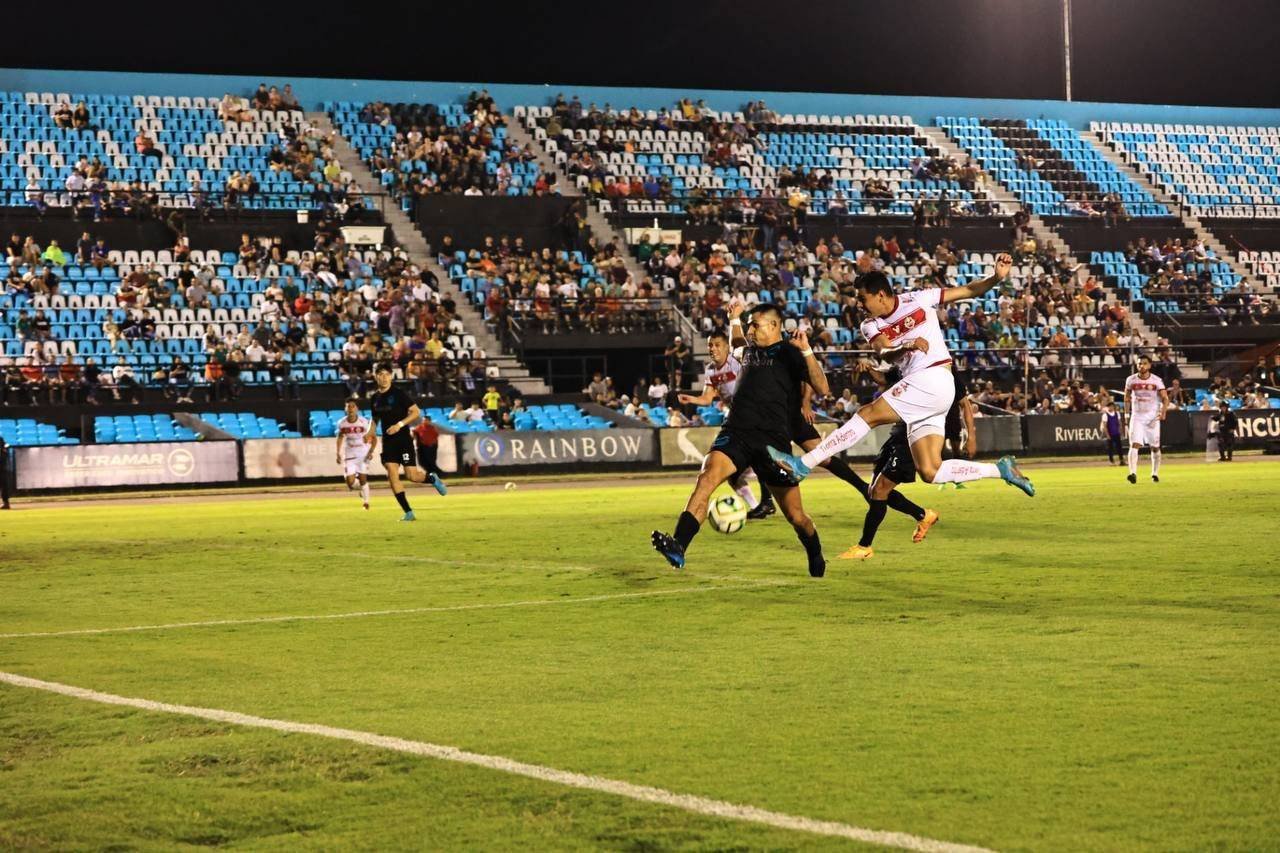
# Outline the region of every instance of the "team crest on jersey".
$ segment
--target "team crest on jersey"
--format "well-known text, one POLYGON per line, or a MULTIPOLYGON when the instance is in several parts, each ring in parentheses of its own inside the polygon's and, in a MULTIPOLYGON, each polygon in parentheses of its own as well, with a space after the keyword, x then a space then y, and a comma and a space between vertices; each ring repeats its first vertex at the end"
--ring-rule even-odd
POLYGON ((924 321, 926 317, 924 309, 918 308, 902 319, 883 328, 882 332, 891 342, 914 329, 918 325, 924 321))
POLYGON ((900 397, 904 390, 904 386, 897 384, 890 390, 890 394, 895 397, 900 397))

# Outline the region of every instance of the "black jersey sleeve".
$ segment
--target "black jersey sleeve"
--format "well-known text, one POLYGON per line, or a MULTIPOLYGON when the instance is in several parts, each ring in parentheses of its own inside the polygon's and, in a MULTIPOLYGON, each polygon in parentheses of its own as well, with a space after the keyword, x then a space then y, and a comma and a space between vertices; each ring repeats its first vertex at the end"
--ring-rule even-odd
POLYGON ((787 343, 782 347, 782 358, 792 379, 799 385, 808 382, 808 368, 805 357, 797 347, 787 343))

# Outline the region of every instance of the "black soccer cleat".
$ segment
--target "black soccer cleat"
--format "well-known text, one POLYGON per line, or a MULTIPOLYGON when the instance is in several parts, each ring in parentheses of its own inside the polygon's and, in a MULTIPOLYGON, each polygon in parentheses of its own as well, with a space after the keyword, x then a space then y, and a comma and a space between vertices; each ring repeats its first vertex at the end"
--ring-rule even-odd
POLYGON ((1159 483, 1159 479, 1158 475, 1153 474, 1151 477, 1153 483, 1159 483))
POLYGON ((1135 474, 1131 473, 1127 475, 1127 481, 1131 484, 1136 484, 1137 479, 1135 474))
POLYGON ((750 520, 761 520, 773 515, 777 512, 774 502, 761 502, 754 508, 748 511, 746 517, 750 520))
POLYGON ((651 533, 652 545, 668 562, 674 569, 683 569, 685 562, 684 549, 674 537, 656 530, 651 533))

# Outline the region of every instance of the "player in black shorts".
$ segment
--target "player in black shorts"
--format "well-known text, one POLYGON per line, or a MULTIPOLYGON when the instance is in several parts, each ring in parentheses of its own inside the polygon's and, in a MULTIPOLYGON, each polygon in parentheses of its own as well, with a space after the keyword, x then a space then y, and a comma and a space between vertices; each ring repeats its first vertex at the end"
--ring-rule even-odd
MULTIPOLYGON (((976 429, 972 403, 966 381, 956 370, 952 371, 955 388, 955 395, 953 403, 946 415, 944 433, 946 441, 949 446, 953 457, 965 456, 970 459, 976 458, 976 429), (965 446, 961 447, 962 436, 965 440, 965 446)), ((956 487, 964 485, 957 482, 956 487)))
MULTIPOLYGON (((387 473, 391 490, 404 512, 403 521, 416 521, 400 478, 420 483, 429 481, 428 474, 417 464, 414 440, 410 429, 420 418, 420 409, 407 393, 393 386, 393 368, 386 363, 378 365, 375 371, 377 390, 369 399, 373 422, 371 429, 381 426, 383 438, 380 458, 387 473)), ((445 493, 433 482, 440 494, 445 493)))
POLYGON ((654 530, 652 536, 653 545, 675 569, 684 567, 686 551, 706 516, 709 499, 716 488, 742 470, 752 467, 761 483, 768 486, 807 552, 809 575, 820 578, 826 571, 819 537, 811 518, 804 512, 798 488, 769 457, 767 448, 789 448, 792 413, 799 410, 802 386, 807 382, 820 394, 828 393, 827 380, 804 334, 795 335, 789 343, 782 339, 782 314, 772 305, 761 305, 751 313, 742 369, 730 414, 703 462, 703 467, 687 505, 677 521, 674 536, 654 530))
MULTIPOLYGON (((896 490, 898 485, 915 481, 917 472, 907 435, 906 424, 895 423, 873 466, 873 479, 867 497, 868 507, 864 520, 863 534, 859 542, 841 555, 841 559, 868 559, 873 556, 872 543, 889 506, 911 515, 918 521, 911 541, 918 543, 924 540, 929 530, 940 518, 934 510, 922 508, 907 499, 896 490)), ((883 373, 874 369, 869 362, 862 362, 859 369, 878 383, 882 391, 897 383, 902 377, 895 366, 883 373)), ((960 421, 958 411, 962 381, 957 378, 957 396, 946 416, 949 424, 953 419, 960 421)), ((971 412, 968 418, 970 434, 970 446, 976 448, 971 412)))

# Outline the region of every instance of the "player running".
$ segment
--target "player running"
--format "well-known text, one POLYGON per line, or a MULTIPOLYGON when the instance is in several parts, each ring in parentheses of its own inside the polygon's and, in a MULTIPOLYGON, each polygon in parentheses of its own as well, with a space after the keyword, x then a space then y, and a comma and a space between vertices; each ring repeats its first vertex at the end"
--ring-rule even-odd
MULTIPOLYGON (((391 365, 384 363, 378 365, 375 371, 376 392, 370 397, 370 406, 374 421, 381 427, 383 435, 383 448, 380 458, 387 473, 391 490, 404 512, 403 521, 416 521, 415 516, 409 503, 401 480, 401 476, 413 482, 430 482, 441 495, 445 494, 444 484, 436 477, 428 474, 417 465, 414 441, 409 428, 420 418, 420 410, 407 393, 393 386, 393 374, 391 365)), ((373 432, 375 424, 371 423, 368 431, 373 432)))
MULTIPOLYGON (((702 375, 703 391, 698 395, 678 394, 680 404, 709 405, 717 396, 731 407, 742 370, 742 363, 730 344, 729 338, 723 331, 714 331, 708 337, 709 360, 702 375)), ((776 512, 772 498, 766 487, 761 482, 761 498, 757 499, 748 480, 751 470, 747 469, 736 474, 729 482, 730 488, 744 499, 749 509, 748 518, 763 518, 776 512)))
POLYGON ((876 400, 864 406, 813 449, 797 457, 771 447, 767 452, 791 474, 791 483, 803 480, 817 465, 859 441, 876 425, 905 422, 912 456, 919 474, 929 483, 964 482, 985 478, 999 478, 1034 497, 1034 486, 1019 471, 1013 458, 1007 455, 994 464, 955 459, 941 460, 946 414, 955 397, 952 362, 937 316, 937 305, 977 298, 1006 278, 1013 264, 1009 254, 998 255, 994 274, 983 281, 959 287, 921 289, 896 295, 888 276, 877 270, 859 276, 855 283, 859 305, 871 317, 862 324, 861 331, 882 358, 896 360, 904 377, 876 400))
POLYGON ((826 378, 803 332, 794 336, 789 343, 782 338, 782 315, 774 305, 761 305, 751 312, 746 346, 740 359, 743 367, 736 390, 734 406, 705 459, 692 494, 678 520, 674 536, 655 530, 652 534, 652 544, 675 569, 684 567, 686 551, 706 516, 709 498, 718 486, 746 468, 753 468, 759 479, 773 490, 774 496, 807 552, 809 575, 822 578, 826 567, 820 540, 811 518, 804 511, 799 490, 786 474, 770 461, 767 451, 790 447, 791 414, 799 408, 802 385, 808 383, 821 395, 829 392, 826 378))
POLYGON ((1137 484, 1137 467, 1140 451, 1144 445, 1150 448, 1152 481, 1158 483, 1162 452, 1160 446, 1161 423, 1165 420, 1169 403, 1169 398, 1162 378, 1151 373, 1151 359, 1143 355, 1138 362, 1138 372, 1127 377, 1124 392, 1125 411, 1129 419, 1128 435, 1130 446, 1128 453, 1128 483, 1137 484))
POLYGON ((378 441, 376 433, 371 431, 372 421, 361 416, 356 398, 350 398, 344 404, 345 418, 339 422, 337 433, 337 463, 343 466, 345 481, 349 489, 355 490, 357 482, 364 509, 369 510, 369 488, 367 474, 367 466, 376 449, 378 441))

